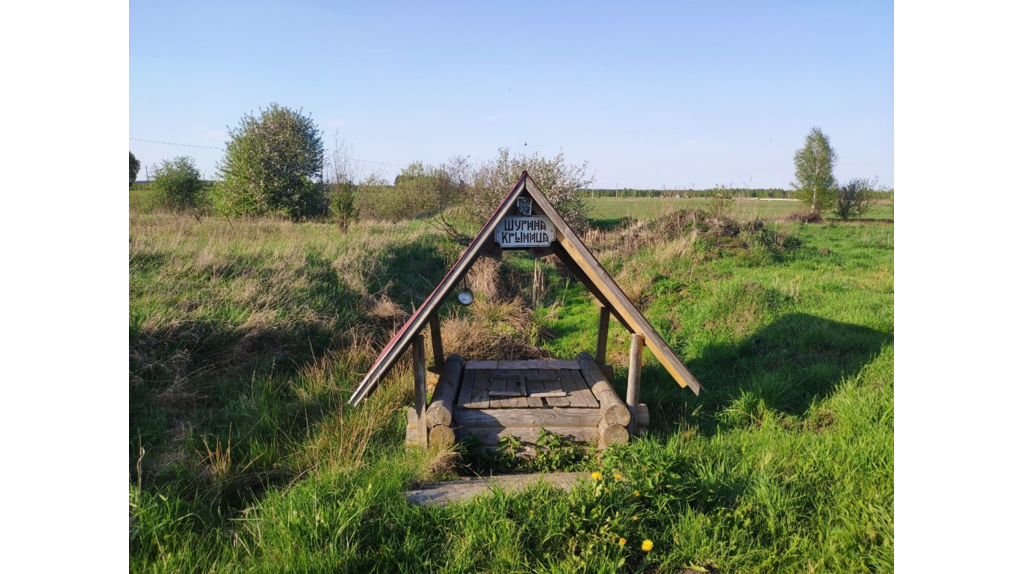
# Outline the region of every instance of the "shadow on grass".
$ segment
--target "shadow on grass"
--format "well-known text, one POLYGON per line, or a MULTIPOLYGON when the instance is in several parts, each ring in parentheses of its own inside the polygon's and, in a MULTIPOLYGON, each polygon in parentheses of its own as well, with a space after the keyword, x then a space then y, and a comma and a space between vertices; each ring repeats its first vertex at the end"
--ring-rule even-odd
MULTIPOLYGON (((131 482, 151 492, 183 497, 195 511, 209 519, 230 514, 260 498, 268 487, 283 484, 296 476, 289 460, 296 446, 308 440, 311 427, 340 411, 345 399, 338 391, 339 380, 306 382, 303 372, 331 351, 349 344, 354 333, 386 338, 394 319, 368 316, 364 296, 350 289, 322 253, 310 250, 300 271, 305 280, 287 287, 294 290, 279 299, 281 306, 269 320, 249 321, 251 310, 229 300, 211 302, 208 313, 151 327, 140 321, 129 325, 129 465, 131 482)), ((427 237, 402 245, 390 245, 378 255, 387 274, 367 280, 367 289, 372 295, 384 291, 397 303, 421 303, 447 270, 444 245, 427 237)), ((251 258, 232 263, 219 277, 246 271, 265 285, 273 285, 274 262, 251 258)), ((135 262, 147 271, 154 271, 164 262, 156 259, 135 262)), ((184 302, 186 307, 200 303, 184 302)))
POLYGON ((385 271, 381 274, 370 278, 366 286, 370 293, 387 292, 392 299, 407 311, 412 312, 410 307, 422 304, 444 276, 457 254, 451 243, 436 234, 424 235, 409 243, 389 245, 385 250, 377 255, 380 261, 379 268, 385 271))
MULTIPOLYGON (((721 429, 750 422, 748 416, 757 417, 757 409, 767 409, 788 415, 803 416, 814 401, 832 394, 845 377, 853 376, 885 346, 893 342, 893 335, 861 326, 838 322, 801 313, 794 313, 783 317, 736 344, 709 347, 698 359, 688 361, 687 365, 704 387, 699 398, 680 387, 657 362, 645 366, 641 389, 641 401, 647 403, 651 411, 651 426, 653 432, 674 432, 680 421, 687 420, 703 433, 710 435, 721 429)), ((624 397, 625 377, 619 376, 617 382, 624 397)))

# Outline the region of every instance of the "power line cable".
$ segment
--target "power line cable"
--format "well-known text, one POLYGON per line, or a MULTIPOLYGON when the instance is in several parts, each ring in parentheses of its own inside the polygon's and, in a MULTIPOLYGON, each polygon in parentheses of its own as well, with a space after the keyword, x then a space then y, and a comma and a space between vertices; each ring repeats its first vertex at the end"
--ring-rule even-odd
POLYGON ((223 149, 215 147, 190 144, 177 143, 162 141, 144 139, 138 138, 134 138, 130 137, 129 139, 135 141, 168 145, 187 147, 197 148, 212 149, 223 151, 223 149))
MULTIPOLYGON (((129 137, 129 140, 167 145, 217 150, 220 151, 224 151, 223 148, 190 144, 153 140, 129 137)), ((396 164, 350 157, 349 160, 364 163, 368 163, 400 168, 403 166, 396 164)))

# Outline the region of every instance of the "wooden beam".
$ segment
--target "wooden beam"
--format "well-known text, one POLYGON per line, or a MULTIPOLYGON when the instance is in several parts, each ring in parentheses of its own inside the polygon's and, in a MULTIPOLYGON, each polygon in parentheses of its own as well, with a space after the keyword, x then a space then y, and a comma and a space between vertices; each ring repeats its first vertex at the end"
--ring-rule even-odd
POLYGON ((417 416, 417 433, 419 441, 422 446, 427 446, 427 440, 428 436, 427 431, 426 406, 426 376, 424 343, 422 335, 417 334, 413 340, 414 383, 415 399, 415 405, 417 416))
POLYGON ((453 426, 506 428, 541 427, 551 430, 561 427, 589 427, 596 428, 602 417, 601 409, 587 408, 548 408, 474 409, 457 409, 454 415, 453 426))
POLYGON ((644 340, 643 335, 633 334, 631 338, 631 343, 629 357, 629 366, 626 399, 626 404, 631 416, 628 428, 630 435, 634 435, 637 431, 638 411, 641 373, 642 365, 642 351, 644 344, 644 340))
POLYGON ((432 347, 435 372, 440 372, 445 361, 442 343, 439 317, 436 310, 429 314, 428 320, 429 322, 432 347))
POLYGON ((591 356, 587 352, 582 352, 577 357, 581 366, 581 372, 586 382, 599 402, 603 420, 611 424, 617 424, 624 427, 628 425, 631 418, 629 410, 616 393, 612 385, 591 356))
MULTIPOLYGON (((456 439, 466 441, 475 438, 481 446, 494 446, 498 445, 502 437, 513 436, 528 444, 536 444, 540 437, 540 427, 524 427, 512 428, 463 426, 453 429, 456 439)), ((599 428, 594 426, 585 427, 568 427, 544 428, 549 432, 564 436, 576 442, 589 442, 597 440, 599 436, 599 428)), ((618 437, 613 429, 608 433, 612 437, 618 437)), ((620 432, 625 433, 624 429, 620 432)))
POLYGON ((597 428, 598 434, 598 444, 599 448, 603 449, 613 444, 623 444, 629 441, 629 433, 626 427, 614 423, 610 423, 606 420, 602 419, 597 428))
POLYGON ((448 358, 443 367, 429 405, 427 409, 428 426, 441 425, 451 425, 452 417, 456 400, 456 395, 463 372, 463 360, 460 355, 453 353, 448 358))
POLYGON ((599 325, 596 349, 595 359, 598 364, 602 365, 606 363, 606 357, 607 341, 609 325, 609 319, 610 315, 608 307, 601 305, 600 312, 599 325))

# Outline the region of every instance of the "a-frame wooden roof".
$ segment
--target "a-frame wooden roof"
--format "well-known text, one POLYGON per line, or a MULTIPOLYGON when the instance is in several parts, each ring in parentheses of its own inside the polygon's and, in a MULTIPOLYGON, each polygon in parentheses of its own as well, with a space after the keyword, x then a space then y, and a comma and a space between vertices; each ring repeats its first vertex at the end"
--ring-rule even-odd
POLYGON ((514 211, 517 198, 525 194, 533 199, 534 211, 547 216, 555 228, 555 240, 552 244, 552 250, 595 296, 630 332, 642 335, 646 345, 652 353, 681 386, 687 386, 697 395, 702 387, 584 244, 563 219, 525 171, 517 183, 500 204, 487 222, 425 302, 418 308, 384 348, 351 397, 349 403, 356 405, 375 390, 380 381, 390 370, 427 323, 429 316, 438 309, 457 286, 476 260, 494 243, 494 232, 504 217, 514 211))

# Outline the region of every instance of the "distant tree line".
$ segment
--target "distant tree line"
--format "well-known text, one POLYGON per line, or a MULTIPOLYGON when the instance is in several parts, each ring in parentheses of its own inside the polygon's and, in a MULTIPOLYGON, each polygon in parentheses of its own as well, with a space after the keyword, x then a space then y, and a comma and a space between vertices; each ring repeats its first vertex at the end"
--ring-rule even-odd
MULTIPOLYGON (((707 198, 718 201, 734 198, 801 198, 815 215, 828 208, 844 219, 862 215, 873 201, 892 195, 891 190, 880 190, 875 180, 857 179, 840 186, 831 174, 837 156, 820 128, 814 128, 794 158, 797 179, 791 191, 779 188, 733 188, 721 185, 713 189, 591 189, 594 178, 588 175, 586 161, 580 166, 567 164, 562 153, 548 159, 538 154, 512 154, 508 148, 500 148, 494 159, 472 163, 468 156, 455 156, 437 166, 413 161, 391 181, 378 172, 358 177, 348 147, 337 142, 329 152, 325 149, 322 133, 309 115, 274 104, 256 114, 245 114, 236 128, 229 128, 230 137, 215 182, 204 182, 192 158, 183 155, 156 165, 153 178, 146 186, 156 194, 159 205, 178 212, 188 212, 199 218, 209 213, 235 217, 279 216, 297 220, 334 220, 343 231, 357 218, 391 220, 430 217, 451 235, 465 241, 455 221, 483 222, 526 169, 570 225, 580 228, 587 226, 588 198, 707 198)), ((130 151, 130 184, 134 184, 141 164, 130 151)))
MULTIPOLYGON (((620 189, 589 189, 584 192, 585 196, 589 198, 618 197, 618 198, 712 198, 721 194, 722 190, 718 188, 704 189, 644 189, 622 188, 620 189)), ((794 197, 794 191, 777 188, 731 188, 725 187, 726 192, 730 197, 741 198, 782 198, 786 199, 794 197)))

